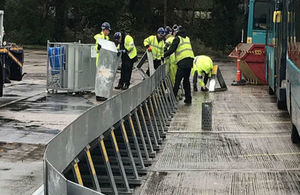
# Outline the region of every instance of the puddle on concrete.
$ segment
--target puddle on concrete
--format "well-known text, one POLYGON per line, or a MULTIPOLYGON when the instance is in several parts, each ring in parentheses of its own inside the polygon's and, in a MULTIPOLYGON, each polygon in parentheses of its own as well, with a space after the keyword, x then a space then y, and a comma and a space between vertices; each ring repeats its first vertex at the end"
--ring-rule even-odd
POLYGON ((21 121, 13 119, 8 119, 0 116, 0 126, 2 131, 15 129, 20 131, 31 132, 36 132, 40 133, 53 134, 55 135, 59 133, 60 131, 61 130, 55 129, 50 129, 42 126, 31 124, 29 124, 26 122, 21 121))

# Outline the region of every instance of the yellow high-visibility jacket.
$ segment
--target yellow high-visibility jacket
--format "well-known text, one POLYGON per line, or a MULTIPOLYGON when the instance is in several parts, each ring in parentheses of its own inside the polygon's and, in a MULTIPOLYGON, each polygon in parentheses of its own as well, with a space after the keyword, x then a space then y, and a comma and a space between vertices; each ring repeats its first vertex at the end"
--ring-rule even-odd
POLYGON ((185 36, 187 37, 184 38, 180 36, 178 36, 180 41, 177 48, 175 53, 176 59, 176 63, 177 63, 181 60, 185 58, 191 57, 189 58, 194 58, 194 54, 192 48, 189 37, 185 36))
POLYGON ((153 60, 161 60, 163 58, 164 54, 164 50, 165 44, 163 40, 162 40, 158 42, 157 37, 158 36, 152 35, 148 37, 149 38, 144 39, 144 46, 145 46, 149 45, 152 49, 153 60))
POLYGON ((109 37, 104 35, 104 33, 102 30, 101 33, 95 35, 94 38, 96 41, 95 47, 96 46, 95 48, 97 53, 96 60, 96 67, 98 65, 99 55, 99 50, 97 48, 98 42, 98 38, 102 39, 109 40, 109 37))
POLYGON ((205 74, 208 74, 209 79, 211 76, 212 71, 213 67, 213 62, 210 57, 203 55, 199 55, 201 56, 196 56, 193 63, 192 73, 194 76, 194 74, 197 70, 198 74, 199 75, 200 75, 202 79, 199 80, 200 86, 202 87, 206 86, 205 85, 203 78, 204 79, 205 74))
MULTIPOLYGON (((133 38, 130 35, 126 35, 124 41, 124 48, 128 51, 128 55, 130 59, 132 59, 136 57, 137 55, 137 50, 135 46, 133 38)), ((120 49, 120 44, 118 44, 117 49, 120 49)))
MULTIPOLYGON (((170 55, 168 61, 166 58, 165 60, 167 71, 167 73, 169 73, 171 80, 171 81, 173 85, 175 84, 175 80, 177 69, 176 58, 174 53, 170 55)), ((171 36, 168 37, 165 42, 166 42, 165 45, 167 48, 168 50, 172 44, 173 41, 175 37, 171 35, 171 36)))

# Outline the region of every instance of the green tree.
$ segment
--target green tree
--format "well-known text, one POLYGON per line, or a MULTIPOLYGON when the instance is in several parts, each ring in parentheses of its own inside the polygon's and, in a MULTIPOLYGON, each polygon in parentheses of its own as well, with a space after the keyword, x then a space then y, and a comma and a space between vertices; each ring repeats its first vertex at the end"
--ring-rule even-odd
POLYGON ((242 23, 242 19, 243 19, 241 11, 239 7, 241 0, 214 0, 214 6, 212 12, 212 19, 211 21, 213 25, 211 31, 209 39, 207 39, 207 43, 209 43, 217 49, 223 50, 229 45, 235 45, 239 42, 242 23))

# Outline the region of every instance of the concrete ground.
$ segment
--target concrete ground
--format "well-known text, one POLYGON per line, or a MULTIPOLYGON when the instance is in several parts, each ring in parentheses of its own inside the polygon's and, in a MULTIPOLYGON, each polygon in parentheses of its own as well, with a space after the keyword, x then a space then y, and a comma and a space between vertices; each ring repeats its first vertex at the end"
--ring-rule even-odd
POLYGON ((134 194, 153 195, 174 195, 223 194, 282 194, 293 195, 300 194, 300 146, 292 144, 290 137, 290 120, 288 112, 277 109, 275 97, 268 95, 268 86, 245 86, 235 87, 230 85, 235 76, 235 65, 231 63, 220 63, 222 72, 229 88, 226 92, 211 93, 193 92, 193 104, 189 107, 180 102, 178 109, 170 125, 166 140, 162 150, 155 159, 155 163, 149 168, 150 172, 149 176, 140 187, 136 189, 134 194), (208 100, 213 102, 213 126, 211 131, 201 130, 201 103, 208 100))
MULTIPOLYGON (((52 94, 46 93, 46 73, 47 55, 46 50, 25 50, 24 72, 27 73, 21 82, 12 81, 12 84, 5 84, 4 92, 4 96, 0 98, 0 194, 3 195, 31 194, 43 184, 43 154, 47 143, 66 126, 84 112, 93 106, 102 103, 96 101, 94 93, 78 94, 74 95, 65 93, 52 94)), ((132 77, 132 86, 142 81, 142 77, 138 71, 134 69, 132 77)), ((122 91, 120 90, 115 90, 114 95, 122 91)), ((116 83, 117 83, 120 74, 117 74, 116 83)))
MULTIPOLYGON (((275 97, 267 95, 267 86, 250 86, 234 87, 229 85, 235 76, 235 66, 232 62, 219 63, 229 89, 227 92, 211 93, 193 92, 193 105, 187 107, 181 101, 169 129, 163 148, 158 154, 153 165, 149 168, 150 172, 141 186, 135 189, 135 194, 188 194, 300 194, 300 147, 291 143, 290 136, 290 121, 288 113, 277 109, 275 97), (213 102, 213 131, 201 131, 201 105, 204 100, 209 100, 213 102)), ((56 94, 46 94, 46 51, 34 50, 25 50, 25 61, 24 70, 27 74, 22 82, 14 82, 6 86, 4 90, 5 97, 0 98, 0 194, 32 194, 43 182, 42 170, 43 166, 42 159, 46 144, 67 125, 82 113, 97 103, 93 94, 73 95, 64 93, 56 94)), ((134 69, 133 76, 133 85, 142 81, 140 74, 134 69)), ((115 90, 115 94, 121 92, 115 90)))

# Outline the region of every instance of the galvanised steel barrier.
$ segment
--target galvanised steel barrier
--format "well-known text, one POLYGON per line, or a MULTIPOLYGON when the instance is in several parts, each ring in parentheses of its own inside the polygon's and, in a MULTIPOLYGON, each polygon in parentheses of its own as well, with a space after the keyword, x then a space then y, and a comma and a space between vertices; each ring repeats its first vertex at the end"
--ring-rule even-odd
POLYGON ((115 194, 131 194, 134 187, 141 184, 141 178, 147 176, 147 168, 152 162, 160 148, 162 143, 166 136, 166 132, 171 119, 176 109, 176 102, 169 77, 165 73, 165 65, 161 65, 153 75, 137 85, 125 91, 101 104, 90 109, 80 116, 55 137, 51 140, 46 149, 44 157, 44 190, 45 194, 50 195, 70 194, 74 195, 115 194))

